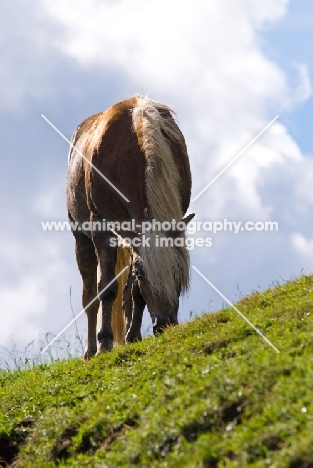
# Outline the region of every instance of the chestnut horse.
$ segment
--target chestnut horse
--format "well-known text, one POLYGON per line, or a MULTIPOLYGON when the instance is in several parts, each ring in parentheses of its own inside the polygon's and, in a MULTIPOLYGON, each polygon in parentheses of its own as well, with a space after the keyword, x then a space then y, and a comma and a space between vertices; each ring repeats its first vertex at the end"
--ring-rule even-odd
POLYGON ((82 302, 87 316, 87 343, 84 357, 88 359, 95 354, 112 348, 113 343, 129 342, 141 339, 140 329, 143 311, 146 304, 151 317, 155 335, 168 325, 179 323, 177 318, 180 293, 186 292, 189 284, 189 256, 185 244, 185 234, 174 228, 166 232, 149 230, 145 235, 151 242, 144 242, 142 230, 137 228, 150 220, 184 222, 183 229, 193 216, 182 219, 189 206, 191 189, 191 175, 185 140, 173 117, 173 111, 167 106, 140 95, 136 95, 84 120, 77 128, 72 138, 72 145, 69 155, 67 185, 67 204, 70 222, 77 222, 78 229, 72 229, 76 242, 76 259, 83 282, 82 302), (136 230, 98 229, 104 220, 122 223, 134 221, 136 230), (143 241, 138 247, 128 243, 126 247, 116 240, 125 236, 132 239, 136 236, 143 241), (164 236, 169 240, 180 240, 167 246, 158 247, 156 240, 164 236), (127 265, 131 266, 116 280, 115 278, 127 265), (99 308, 99 330, 97 335, 97 322, 99 308))

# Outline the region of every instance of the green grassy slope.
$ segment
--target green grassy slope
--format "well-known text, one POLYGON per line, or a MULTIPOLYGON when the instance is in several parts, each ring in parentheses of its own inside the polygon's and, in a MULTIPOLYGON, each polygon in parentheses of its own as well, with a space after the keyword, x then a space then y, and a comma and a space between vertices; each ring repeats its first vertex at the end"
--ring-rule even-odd
POLYGON ((202 317, 175 328, 171 328, 156 339, 148 338, 140 343, 120 347, 89 362, 72 360, 36 367, 30 370, 0 373, 0 466, 29 467, 153 467, 275 467, 306 468, 313 467, 313 340, 312 329, 313 307, 313 276, 304 276, 296 281, 272 288, 261 294, 255 293, 239 302, 236 306, 281 350, 279 355, 231 309, 202 317))

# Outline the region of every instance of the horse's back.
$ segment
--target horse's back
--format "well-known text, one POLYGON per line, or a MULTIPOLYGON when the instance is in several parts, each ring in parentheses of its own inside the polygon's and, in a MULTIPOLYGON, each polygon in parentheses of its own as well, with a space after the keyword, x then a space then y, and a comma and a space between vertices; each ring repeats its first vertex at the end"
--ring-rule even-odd
MULTIPOLYGON (((114 105, 104 112, 92 115, 83 121, 77 128, 73 136, 72 143, 75 147, 70 150, 69 161, 67 197, 69 211, 72 217, 80 223, 90 218, 90 211, 96 212, 100 218, 113 219, 125 219, 134 218, 139 222, 144 219, 144 213, 148 213, 148 205, 146 189, 146 173, 147 161, 141 142, 140 131, 134 130, 133 115, 133 110, 138 104, 138 97, 136 96, 114 105), (94 166, 130 201, 128 203, 99 173, 95 171, 94 166)), ((162 119, 171 120, 171 125, 176 125, 180 135, 180 143, 168 140, 174 161, 179 173, 181 190, 180 194, 182 210, 184 214, 189 206, 191 181, 188 156, 184 139, 169 111, 161 110, 162 119)))

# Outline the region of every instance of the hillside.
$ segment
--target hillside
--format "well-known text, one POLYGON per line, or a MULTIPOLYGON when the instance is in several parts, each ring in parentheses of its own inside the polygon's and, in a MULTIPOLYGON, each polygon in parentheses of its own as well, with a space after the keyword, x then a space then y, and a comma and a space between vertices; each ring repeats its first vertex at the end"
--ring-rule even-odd
POLYGON ((312 329, 313 307, 313 276, 304 276, 297 280, 271 288, 263 293, 255 293, 237 303, 238 309, 250 319, 280 351, 279 355, 231 309, 208 315, 204 315, 178 327, 168 329, 161 337, 145 339, 140 343, 120 347, 88 362, 76 359, 35 367, 30 370, 0 373, 0 466, 23 467, 172 467, 270 467, 313 468, 313 340, 312 329))

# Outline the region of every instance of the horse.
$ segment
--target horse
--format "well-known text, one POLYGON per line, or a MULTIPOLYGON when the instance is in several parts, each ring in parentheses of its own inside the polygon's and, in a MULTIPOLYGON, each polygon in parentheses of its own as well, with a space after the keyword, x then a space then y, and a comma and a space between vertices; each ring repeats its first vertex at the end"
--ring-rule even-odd
POLYGON ((113 105, 107 110, 88 117, 77 127, 72 137, 68 160, 67 187, 67 201, 68 215, 75 241, 76 261, 83 281, 82 302, 87 318, 87 337, 84 358, 88 359, 104 351, 110 351, 115 344, 141 340, 141 325, 143 312, 146 304, 152 320, 153 330, 155 336, 166 327, 178 323, 179 296, 187 292, 189 285, 189 253, 185 245, 185 229, 193 214, 183 218, 189 206, 191 193, 191 172, 185 140, 175 120, 175 112, 168 106, 141 95, 137 95, 113 105), (141 227, 152 221, 163 223, 160 230, 148 229, 144 232, 141 227), (179 231, 176 224, 171 224, 171 229, 165 232, 162 227, 164 222, 181 221, 179 231), (171 241, 170 245, 159 245, 161 239, 171 241))

